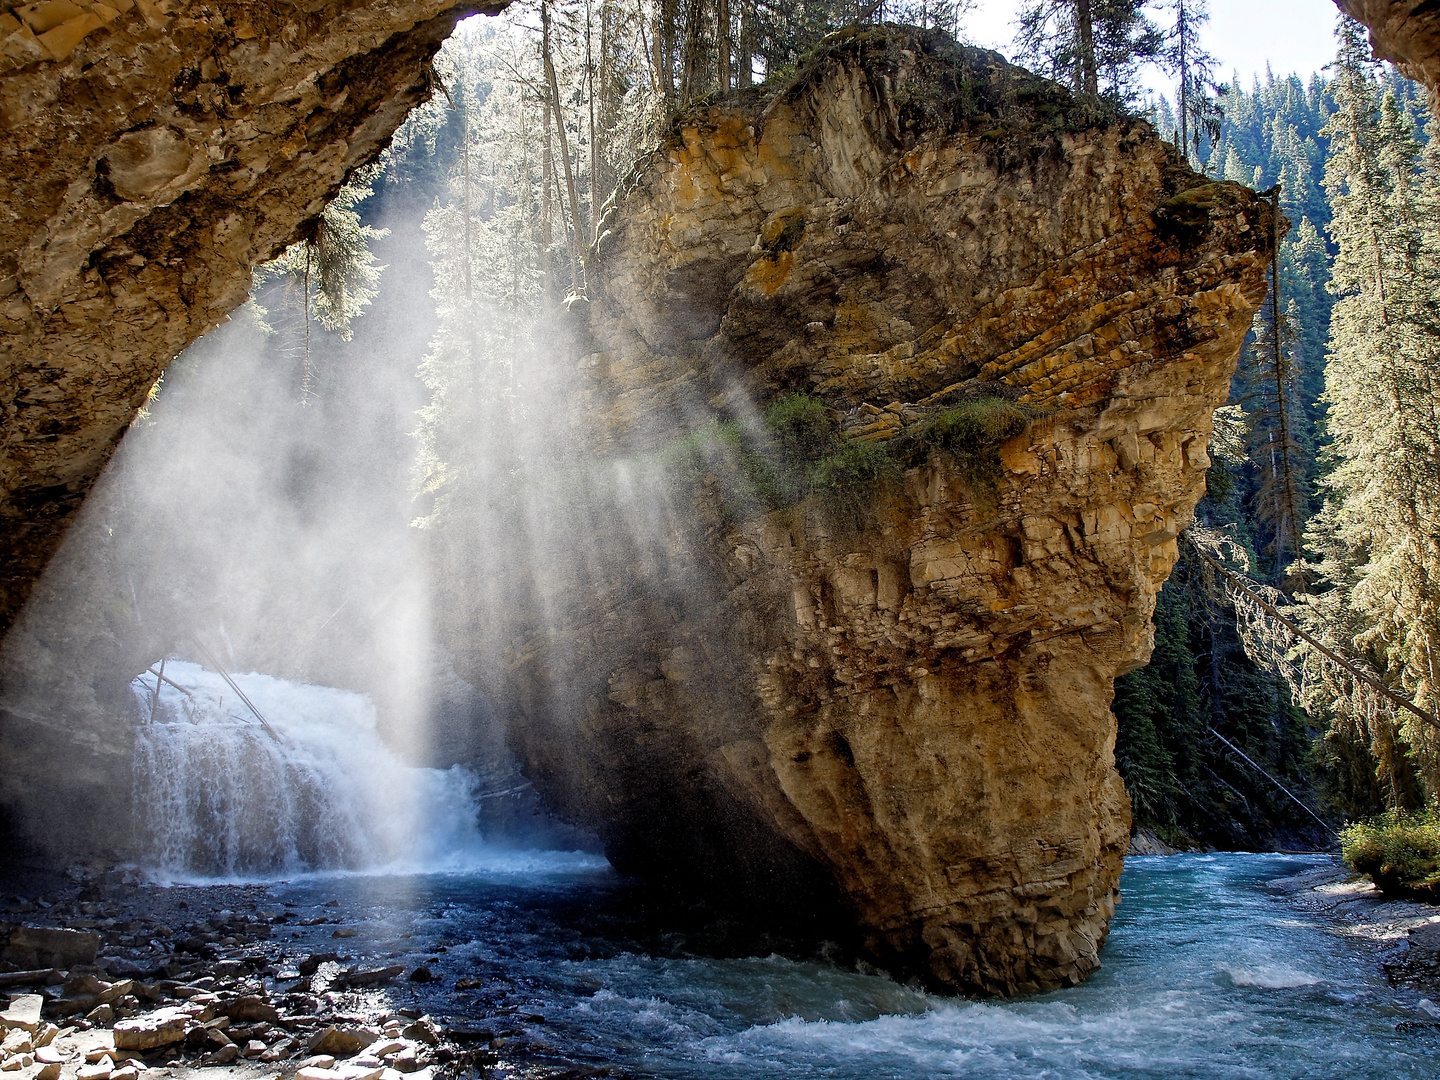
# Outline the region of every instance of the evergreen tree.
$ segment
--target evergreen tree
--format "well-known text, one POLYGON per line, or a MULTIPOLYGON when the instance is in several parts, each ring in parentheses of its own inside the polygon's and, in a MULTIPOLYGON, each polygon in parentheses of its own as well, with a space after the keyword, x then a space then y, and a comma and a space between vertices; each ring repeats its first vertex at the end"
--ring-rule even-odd
POLYGON ((1175 18, 1163 56, 1167 66, 1175 74, 1178 89, 1177 98, 1178 144, 1184 153, 1198 157, 1203 138, 1218 140, 1222 115, 1216 96, 1225 90, 1214 78, 1214 59, 1199 43, 1199 32, 1209 18, 1208 0, 1171 0, 1170 8, 1175 18))
MULTIPOLYGON (((1329 589, 1311 608, 1310 627, 1369 660, 1388 682, 1403 688, 1422 710, 1434 714, 1440 646, 1440 424, 1440 312, 1437 308, 1440 263, 1434 256, 1432 208, 1438 195, 1413 136, 1414 126, 1392 93, 1377 102, 1377 88, 1367 74, 1368 50, 1359 24, 1342 18, 1335 90, 1336 111, 1325 132, 1331 138, 1324 182, 1332 203, 1331 233, 1337 249, 1331 282, 1335 295, 1326 381, 1331 472, 1323 479, 1329 505, 1309 537, 1329 589)), ((1440 792, 1435 728, 1402 713, 1399 734, 1416 752, 1430 792, 1440 792)), ((1391 721, 1370 711, 1351 720, 1362 726, 1377 757, 1383 759, 1397 740, 1391 721)), ((1337 714, 1353 714, 1355 702, 1335 701, 1337 714)))
POLYGON ((388 233, 364 224, 356 207, 374 193, 369 184, 377 170, 372 168, 356 174, 312 223, 310 235, 258 270, 261 281, 270 276, 285 282, 285 299, 301 307, 303 324, 301 402, 309 401, 316 385, 311 338, 311 320, 348 342, 351 336, 351 324, 375 298, 382 269, 368 246, 372 240, 388 233))
POLYGON ((1069 85, 1079 93, 1102 94, 1118 105, 1132 105, 1136 99, 1135 73, 1142 64, 1161 55, 1162 35, 1145 14, 1142 0, 1031 0, 1020 8, 1016 41, 1019 59, 1055 80, 1069 85))

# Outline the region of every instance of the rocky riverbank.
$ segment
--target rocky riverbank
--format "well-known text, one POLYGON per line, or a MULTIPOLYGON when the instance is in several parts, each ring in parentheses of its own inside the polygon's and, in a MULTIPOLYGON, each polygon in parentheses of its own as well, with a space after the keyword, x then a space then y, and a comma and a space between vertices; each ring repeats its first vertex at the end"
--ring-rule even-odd
POLYGON ((1440 961, 1440 906, 1388 897, 1369 881, 1338 862, 1271 882, 1271 887, 1289 896, 1297 906, 1326 918, 1338 933, 1379 944, 1384 949, 1380 962, 1393 985, 1408 987, 1426 995, 1419 1008, 1422 1013, 1440 1022, 1440 961))
POLYGON ((139 1080, 221 1066, 237 1077, 297 1077, 302 1080, 423 1080, 496 1065, 505 1053, 525 1050, 522 1026, 544 1023, 483 978, 467 978, 447 970, 444 945, 427 947, 404 927, 371 924, 333 899, 312 904, 276 899, 272 886, 161 887, 128 882, 113 874, 101 882, 81 880, 18 891, 12 883, 0 903, 0 987, 8 996, 0 1072, 17 1080, 139 1080), (464 1023, 435 1020, 436 1005, 459 993, 467 995, 466 1014, 480 1019, 464 1023))

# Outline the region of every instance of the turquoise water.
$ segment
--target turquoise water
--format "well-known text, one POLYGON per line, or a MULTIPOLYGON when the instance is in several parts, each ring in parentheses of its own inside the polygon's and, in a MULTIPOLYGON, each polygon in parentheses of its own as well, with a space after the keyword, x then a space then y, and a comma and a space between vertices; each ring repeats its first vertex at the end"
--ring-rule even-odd
POLYGON ((507 1040, 497 1075, 543 1076, 572 1065, 609 1066, 612 1075, 675 1078, 1052 1078, 1440 1077, 1440 1031, 1400 1024, 1417 1020, 1415 993, 1390 989, 1378 964, 1379 947, 1342 936, 1264 884, 1317 864, 1317 858, 1227 854, 1131 859, 1122 881, 1123 900, 1098 974, 1083 987, 1012 1002, 974 1002, 923 993, 872 971, 823 942, 766 941, 751 930, 704 925, 703 916, 637 912, 635 891, 605 871, 532 870, 516 873, 314 881, 274 890, 302 914, 336 896, 361 933, 349 944, 361 953, 397 945, 414 962, 432 957, 442 983, 394 992, 457 1024, 490 1029, 507 1040), (477 980, 472 989, 455 991, 458 975, 477 980))

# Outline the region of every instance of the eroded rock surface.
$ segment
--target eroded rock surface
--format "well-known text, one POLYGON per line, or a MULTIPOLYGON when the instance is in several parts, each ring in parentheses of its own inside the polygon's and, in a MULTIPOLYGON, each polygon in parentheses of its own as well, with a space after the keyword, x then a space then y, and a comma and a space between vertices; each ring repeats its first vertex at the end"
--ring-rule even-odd
POLYGON ((411 107, 431 92, 430 59, 461 15, 502 10, 506 0, 328 0, 300 5, 231 0, 110 0, 106 3, 49 1, 33 4, 0 3, 0 321, 0 633, 8 626, 111 450, 169 360, 246 299, 252 267, 298 239, 351 171, 375 155, 411 107))
POLYGON ((578 452, 600 456, 589 475, 593 516, 531 525, 533 570, 468 581, 475 568, 459 545, 447 614, 474 681, 496 683, 490 659, 505 656, 494 697, 511 703, 511 736, 536 782, 573 818, 599 829, 619 867, 775 902, 814 903, 838 895, 863 929, 869 951, 893 968, 951 989, 1007 995, 1077 983, 1093 971, 1113 913, 1130 812, 1114 762, 1113 678, 1148 659, 1154 598, 1176 559, 1176 538, 1203 492, 1213 408, 1223 403, 1244 334, 1261 299, 1275 225, 1268 202, 1235 184, 1206 184, 1145 123, 1094 114, 1059 88, 941 37, 887 31, 842 38, 778 98, 737 98, 694 111, 641 167, 611 213, 588 269, 591 305, 574 386, 578 452), (945 402, 982 392, 1006 394, 1046 414, 998 448, 1002 478, 992 499, 979 497, 942 452, 907 470, 856 536, 827 525, 815 507, 737 515, 706 475, 675 500, 645 480, 647 465, 714 416, 742 416, 794 390, 838 409, 851 436, 883 441, 912 431, 945 402), (507 603, 478 606, 510 588, 507 603))

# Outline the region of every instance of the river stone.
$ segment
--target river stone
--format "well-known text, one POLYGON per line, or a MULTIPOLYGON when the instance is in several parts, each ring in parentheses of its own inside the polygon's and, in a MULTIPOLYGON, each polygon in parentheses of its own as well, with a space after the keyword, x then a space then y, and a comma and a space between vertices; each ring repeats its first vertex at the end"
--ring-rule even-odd
POLYGON ((1410 947, 1430 951, 1440 951, 1440 922, 1434 922, 1410 929, 1408 936, 1410 947))
POLYGON ((252 1023, 261 1021, 272 1024, 277 1022, 279 1018, 278 1009, 258 996, 248 995, 221 1004, 218 1009, 220 1013, 237 1022, 252 1023))
POLYGON ((57 1062, 47 1062, 42 1064, 35 1074, 34 1080, 60 1080, 62 1069, 62 1065, 57 1062))
POLYGON ((114 1036, 117 1049, 128 1050, 147 1050, 184 1040, 187 1025, 192 1021, 190 1015, 180 1007, 166 1007, 144 1015, 122 1020, 114 1026, 114 1036))
POLYGON ((342 985, 352 987, 362 987, 375 986, 390 980, 404 973, 404 965, 393 965, 377 969, 355 970, 342 973, 339 980, 342 985))
POLYGON ((26 969, 51 967, 70 968, 76 965, 93 963, 100 946, 100 937, 97 933, 62 928, 21 926, 11 932, 9 943, 0 955, 0 959, 26 969))
POLYGON ((340 1027, 332 1025, 321 1030, 313 1036, 307 1046, 307 1052, 313 1055, 328 1055, 340 1058, 351 1056, 366 1048, 378 1039, 379 1034, 366 1028, 340 1027))
POLYGON ((41 995, 20 995, 11 1000, 8 1008, 0 1013, 0 1024, 7 1028, 21 1028, 33 1032, 39 1027, 41 1012, 44 1002, 41 995))

